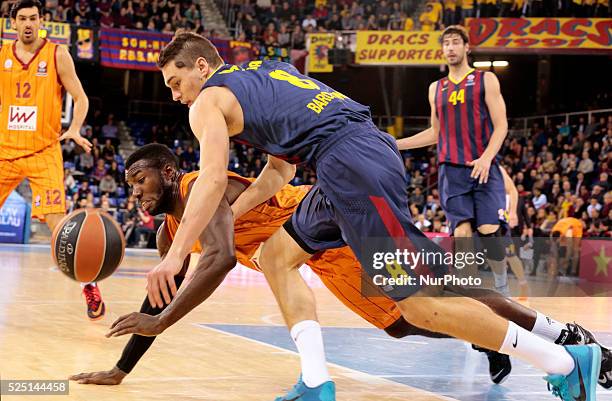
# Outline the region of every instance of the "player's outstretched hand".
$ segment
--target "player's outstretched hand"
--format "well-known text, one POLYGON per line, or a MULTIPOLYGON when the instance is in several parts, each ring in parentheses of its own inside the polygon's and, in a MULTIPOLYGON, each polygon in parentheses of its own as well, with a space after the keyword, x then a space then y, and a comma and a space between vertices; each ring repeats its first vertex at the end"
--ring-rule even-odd
POLYGON ((471 172, 471 177, 478 180, 480 184, 486 183, 488 180, 489 172, 491 164, 491 160, 485 157, 481 157, 477 159, 466 163, 468 166, 473 167, 472 174, 471 172))
POLYGON ((158 316, 152 316, 147 314, 136 312, 134 312, 120 317, 111 325, 110 330, 105 336, 108 338, 121 336, 127 334, 136 334, 144 336, 155 336, 160 334, 165 330, 158 316))
POLYGON ((123 379, 127 374, 116 367, 112 369, 107 371, 94 372, 88 373, 82 373, 75 375, 70 376, 69 380, 77 381, 80 384, 114 385, 117 385, 121 383, 123 379))
POLYGON ((91 151, 92 145, 90 141, 83 137, 77 132, 76 132, 69 130, 64 133, 64 134, 60 136, 59 140, 61 141, 69 139, 72 139, 77 145, 81 147, 88 153, 91 151))
POLYGON ((167 255, 157 266, 147 273, 147 289, 149 302, 153 307, 164 308, 164 303, 170 304, 172 298, 171 298, 170 294, 175 297, 177 290, 174 276, 179 273, 182 267, 183 263, 180 259, 171 257, 170 255, 167 255))

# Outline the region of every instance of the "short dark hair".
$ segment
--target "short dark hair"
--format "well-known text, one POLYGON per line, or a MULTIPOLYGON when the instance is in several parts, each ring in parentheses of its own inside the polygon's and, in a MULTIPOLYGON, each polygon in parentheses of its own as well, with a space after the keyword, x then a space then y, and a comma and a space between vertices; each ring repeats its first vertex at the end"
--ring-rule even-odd
POLYGON ((215 46, 207 39, 200 35, 189 32, 183 32, 176 35, 170 43, 161 50, 157 64, 159 68, 162 68, 170 62, 174 60, 176 67, 181 68, 185 67, 192 68, 199 57, 203 57, 213 68, 221 65, 224 63, 215 46))
POLYGON ((138 149, 127 158, 125 165, 125 169, 128 170, 132 165, 141 160, 146 160, 150 162, 150 166, 156 168, 160 169, 169 164, 176 168, 178 171, 179 167, 177 158, 171 150, 166 145, 155 143, 148 144, 138 149))
POLYGON ((465 44, 469 44, 469 36, 467 31, 463 26, 457 25, 450 25, 443 31, 441 36, 440 37, 441 44, 444 40, 446 36, 453 35, 457 35, 461 37, 464 43, 465 44))
POLYGON ((43 7, 40 1, 36 0, 19 0, 14 3, 10 11, 10 18, 15 19, 19 10, 26 8, 37 7, 38 11, 40 17, 42 14, 43 7))

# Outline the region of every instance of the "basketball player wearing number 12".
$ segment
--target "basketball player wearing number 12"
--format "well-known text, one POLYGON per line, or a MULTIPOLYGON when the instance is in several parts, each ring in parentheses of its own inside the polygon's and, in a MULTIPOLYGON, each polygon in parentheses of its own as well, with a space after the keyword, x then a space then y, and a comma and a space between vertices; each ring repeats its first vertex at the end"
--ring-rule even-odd
MULTIPOLYGON (((66 48, 39 37, 42 5, 38 0, 21 0, 14 3, 10 13, 12 28, 17 31, 17 40, 0 48, 0 167, 0 208, 11 193, 23 179, 28 178, 32 189, 32 216, 44 220, 52 232, 66 212, 63 167, 60 140, 71 140, 89 152, 92 144, 78 133, 88 111, 88 99, 76 74, 74 63, 66 48), (69 129, 60 137, 61 126, 62 94, 63 88, 74 98, 74 115, 69 129)), ((95 282, 82 287, 87 302, 89 318, 93 320, 103 317, 105 307, 95 282)))
MULTIPOLYGON (((178 294, 174 277, 180 270, 196 239, 208 226, 228 186, 227 167, 230 138, 261 149, 270 156, 260 175, 232 204, 233 218, 238 218, 279 191, 295 175, 295 163, 306 163, 316 168, 317 182, 303 199, 290 219, 255 251, 253 260, 265 274, 300 354, 302 374, 294 388, 276 401, 335 401, 335 387, 327 369, 320 325, 317 321, 314 297, 297 269, 314 254, 324 250, 348 245, 357 257, 363 270, 371 277, 394 278, 402 266, 376 266, 374 256, 380 252, 444 252, 415 227, 408 211, 407 180, 402 159, 393 138, 377 129, 367 108, 320 82, 302 75, 292 65, 280 62, 256 61, 243 66, 224 65, 215 47, 206 39, 193 33, 181 33, 162 50, 158 63, 175 100, 189 106, 190 125, 201 146, 201 171, 193 186, 173 242, 164 260, 147 274, 149 300, 152 306, 170 305, 158 317, 158 333, 176 322, 205 299, 206 276, 197 274, 178 294), (376 237, 376 249, 370 246, 376 237)), ((434 296, 450 289, 439 286, 418 286, 384 285, 379 282, 375 285, 397 305, 406 321, 424 329, 445 334, 522 359, 546 372, 553 393, 565 401, 594 400, 602 350, 595 344, 562 347, 547 341, 496 314, 484 304, 471 298, 434 296)), ((434 262, 430 264, 413 266, 412 275, 442 276, 453 267, 434 262)), ((134 326, 122 326, 128 333, 134 326)))

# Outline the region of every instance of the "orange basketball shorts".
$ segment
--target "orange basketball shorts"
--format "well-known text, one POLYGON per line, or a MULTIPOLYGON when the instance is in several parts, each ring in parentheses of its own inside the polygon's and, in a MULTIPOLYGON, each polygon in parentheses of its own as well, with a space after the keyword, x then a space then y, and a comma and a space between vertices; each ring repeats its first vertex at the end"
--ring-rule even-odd
POLYGON ((28 178, 32 191, 32 217, 43 219, 45 215, 59 213, 64 214, 66 210, 65 200, 64 177, 63 163, 60 144, 56 143, 38 152, 21 158, 10 160, 0 160, 0 208, 9 195, 23 179, 28 178))

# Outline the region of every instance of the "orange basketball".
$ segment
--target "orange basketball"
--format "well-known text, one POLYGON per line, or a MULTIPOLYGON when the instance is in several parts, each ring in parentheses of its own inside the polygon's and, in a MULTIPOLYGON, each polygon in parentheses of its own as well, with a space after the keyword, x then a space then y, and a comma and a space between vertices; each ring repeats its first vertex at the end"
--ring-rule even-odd
POLYGON ((125 252, 125 239, 121 229, 109 214, 99 209, 79 209, 64 217, 54 230, 51 240, 51 248, 54 261, 60 270, 70 278, 80 282, 88 282, 99 281, 111 275, 119 267, 125 252))

